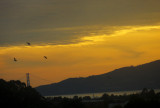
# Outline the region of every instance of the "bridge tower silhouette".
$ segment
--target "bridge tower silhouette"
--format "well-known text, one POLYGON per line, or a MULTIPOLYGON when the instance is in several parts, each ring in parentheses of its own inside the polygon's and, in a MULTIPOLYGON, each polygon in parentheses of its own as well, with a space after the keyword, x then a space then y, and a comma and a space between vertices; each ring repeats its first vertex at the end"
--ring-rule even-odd
POLYGON ((30 85, 30 80, 29 73, 26 73, 27 85, 28 88, 30 85))

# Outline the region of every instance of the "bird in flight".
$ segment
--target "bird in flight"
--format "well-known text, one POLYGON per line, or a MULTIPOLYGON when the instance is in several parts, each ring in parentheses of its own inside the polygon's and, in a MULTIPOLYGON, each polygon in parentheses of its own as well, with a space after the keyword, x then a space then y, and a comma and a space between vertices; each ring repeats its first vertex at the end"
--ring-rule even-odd
POLYGON ((26 42, 30 47, 31 43, 29 42, 26 42))
POLYGON ((44 56, 45 59, 48 59, 46 58, 48 57, 44 56))
POLYGON ((17 60, 14 56, 14 61, 17 62, 17 60))

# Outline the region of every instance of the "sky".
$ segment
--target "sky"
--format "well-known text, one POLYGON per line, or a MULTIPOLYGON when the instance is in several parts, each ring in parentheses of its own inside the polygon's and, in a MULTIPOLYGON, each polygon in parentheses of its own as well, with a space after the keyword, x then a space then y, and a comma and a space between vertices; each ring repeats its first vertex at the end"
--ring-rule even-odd
POLYGON ((26 0, 0 0, 0 74, 0 78, 7 80, 18 80, 25 81, 26 73, 30 73, 30 80, 33 87, 46 84, 55 83, 68 78, 79 77, 87 77, 87 76, 103 74, 111 71, 115 69, 127 66, 134 66, 160 59, 160 5, 160 0, 26 0), (12 61, 14 57, 19 61, 16 62, 12 61), (27 46, 26 42, 30 42, 31 46, 27 46), (44 59, 43 55, 48 57, 48 59, 44 59))

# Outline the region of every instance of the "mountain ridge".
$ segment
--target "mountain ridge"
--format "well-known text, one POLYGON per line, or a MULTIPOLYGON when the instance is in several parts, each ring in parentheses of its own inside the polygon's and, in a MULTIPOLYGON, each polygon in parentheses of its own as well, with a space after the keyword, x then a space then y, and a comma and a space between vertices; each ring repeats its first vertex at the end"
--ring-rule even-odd
POLYGON ((48 95, 57 95, 68 94, 87 93, 97 92, 116 91, 131 90, 135 90, 142 89, 146 87, 147 88, 159 89, 160 87, 160 83, 159 85, 160 79, 160 60, 156 60, 148 63, 135 66, 121 67, 123 68, 116 69, 110 72, 98 75, 95 75, 87 77, 73 78, 69 78, 57 83, 53 83, 48 85, 44 85, 42 86, 36 87, 36 90, 40 92, 41 94, 45 96, 48 95))

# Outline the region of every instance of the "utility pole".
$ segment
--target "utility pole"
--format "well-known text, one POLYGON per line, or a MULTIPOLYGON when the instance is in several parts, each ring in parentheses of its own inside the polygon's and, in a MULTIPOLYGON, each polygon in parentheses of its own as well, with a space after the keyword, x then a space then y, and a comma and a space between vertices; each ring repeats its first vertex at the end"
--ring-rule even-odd
POLYGON ((30 82, 29 73, 26 73, 27 85, 28 88, 30 86, 30 82))

